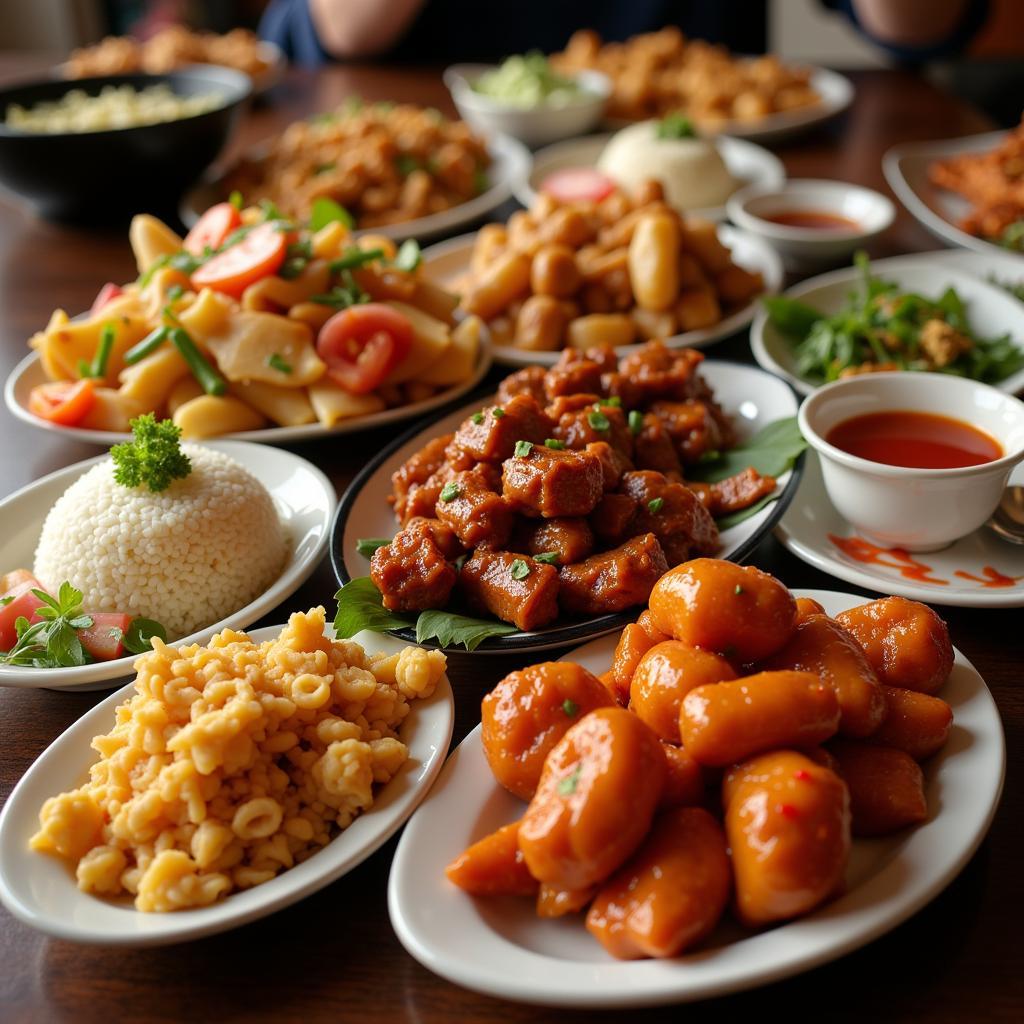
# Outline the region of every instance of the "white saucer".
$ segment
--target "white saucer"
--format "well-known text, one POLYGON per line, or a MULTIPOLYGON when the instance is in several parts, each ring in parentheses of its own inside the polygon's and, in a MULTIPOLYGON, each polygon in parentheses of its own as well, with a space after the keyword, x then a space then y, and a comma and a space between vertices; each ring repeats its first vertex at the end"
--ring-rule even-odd
MULTIPOLYGON (((957 651, 953 671, 941 694, 954 707, 954 726, 948 745, 923 767, 930 820, 916 828, 883 838, 855 840, 846 878, 847 894, 805 918, 754 934, 724 921, 698 951, 673 959, 615 961, 586 930, 579 915, 553 920, 538 919, 531 900, 516 897, 474 899, 447 882, 443 868, 471 843, 521 815, 525 805, 495 783, 482 751, 478 726, 451 756, 430 794, 408 824, 397 847, 389 881, 388 902, 391 921, 402 944, 422 965, 457 984, 501 998, 553 1006, 608 1008, 687 1002, 751 988, 797 974, 852 952, 896 927, 938 895, 963 869, 989 829, 1001 793, 1005 764, 1005 743, 998 710, 978 671, 957 651)), ((610 665, 617 637, 611 636, 586 644, 566 657, 598 673, 610 665)), ((830 614, 864 603, 865 598, 830 591, 796 590, 794 594, 818 599, 830 614)))
MULTIPOLYGON (((410 757, 394 777, 376 793, 373 805, 318 853, 266 883, 235 893, 208 907, 165 913, 138 912, 130 903, 104 899, 78 889, 73 872, 59 859, 29 850, 28 840, 38 827, 38 813, 44 799, 74 787, 97 756, 90 746, 91 737, 107 731, 114 722, 114 709, 132 693, 132 683, 95 706, 52 743, 30 767, 7 800, 0 818, 0 901, 16 918, 47 934, 70 941, 108 946, 158 946, 218 933, 265 916, 305 898, 350 871, 383 845, 404 823, 428 791, 441 768, 450 742, 454 719, 454 698, 446 675, 430 698, 414 702, 399 731, 410 757)), ((395 652, 406 646, 390 637, 363 631, 353 638, 369 651, 395 652)), ((283 625, 251 631, 250 637, 258 643, 279 636, 283 625)))
MULTIPOLYGON (((818 455, 808 449, 798 492, 775 529, 776 536, 793 554, 817 568, 843 580, 887 595, 893 594, 933 604, 966 607, 1024 607, 1024 546, 1004 542, 983 527, 941 551, 915 555, 889 553, 880 555, 887 565, 862 562, 843 552, 829 537, 856 538, 855 530, 835 511, 825 490, 818 455), (994 586, 984 574, 986 566, 1016 581, 1009 586, 994 586), (977 579, 968 579, 956 573, 967 573, 977 579), (927 565, 929 573, 916 568, 927 565)), ((1009 477, 1012 484, 1024 484, 1024 465, 1019 465, 1009 477)))

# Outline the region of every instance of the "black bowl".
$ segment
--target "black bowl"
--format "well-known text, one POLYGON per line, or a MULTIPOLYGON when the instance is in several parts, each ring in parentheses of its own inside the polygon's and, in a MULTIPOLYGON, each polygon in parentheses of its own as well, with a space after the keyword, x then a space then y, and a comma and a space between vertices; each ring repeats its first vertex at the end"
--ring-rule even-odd
POLYGON ((198 65, 161 75, 134 74, 85 78, 75 81, 49 79, 0 89, 0 185, 30 200, 44 217, 110 221, 139 210, 172 209, 182 194, 218 156, 235 128, 241 108, 251 91, 251 79, 237 71, 209 65, 198 65), (40 102, 57 100, 74 88, 95 96, 107 85, 129 85, 137 89, 166 83, 178 96, 219 93, 224 101, 213 110, 181 119, 144 126, 79 133, 44 134, 17 130, 5 124, 9 104, 30 108, 40 102))

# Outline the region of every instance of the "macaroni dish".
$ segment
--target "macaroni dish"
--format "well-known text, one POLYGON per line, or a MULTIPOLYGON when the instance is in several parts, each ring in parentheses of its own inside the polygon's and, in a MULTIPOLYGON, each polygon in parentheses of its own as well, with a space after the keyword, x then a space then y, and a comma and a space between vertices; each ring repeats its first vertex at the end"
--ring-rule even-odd
POLYGON ((592 29, 575 32, 563 53, 553 55, 550 62, 555 71, 571 75, 588 68, 602 72, 611 79, 613 89, 607 110, 608 117, 641 120, 680 111, 704 128, 714 129, 730 121, 755 122, 772 114, 819 104, 821 98, 809 83, 810 70, 786 66, 772 55, 755 58, 734 58, 725 48, 697 40, 687 40, 676 27, 668 27, 656 32, 636 36, 623 43, 605 43, 592 29))
POLYGON ((294 123, 272 141, 264 157, 243 161, 229 178, 226 187, 239 190, 254 200, 268 199, 291 216, 306 217, 317 197, 327 197, 346 207, 360 229, 395 224, 443 211, 474 198, 488 188, 487 169, 491 161, 485 145, 464 122, 447 120, 438 111, 405 104, 380 103, 366 106, 354 98, 338 110, 294 123))
POLYGON ((98 95, 92 96, 79 89, 72 89, 56 101, 39 103, 30 108, 11 103, 6 115, 6 125, 19 131, 47 134, 84 133, 130 128, 179 120, 205 113, 221 105, 224 99, 218 92, 186 96, 176 95, 166 83, 137 90, 129 85, 105 86, 98 95))
POLYGON ((386 784, 407 761, 408 751, 397 733, 414 700, 431 696, 446 667, 443 653, 409 647, 394 655, 367 655, 358 644, 324 637, 325 613, 323 607, 292 615, 278 639, 257 645, 243 633, 225 629, 206 646, 170 648, 156 640, 153 651, 137 660, 136 694, 117 708, 114 728, 91 743, 100 755, 85 785, 47 800, 40 813, 40 830, 30 841, 31 848, 74 861, 79 888, 105 897, 132 893, 137 910, 159 912, 206 906, 235 891, 258 885, 312 856, 374 803, 374 786, 386 784))

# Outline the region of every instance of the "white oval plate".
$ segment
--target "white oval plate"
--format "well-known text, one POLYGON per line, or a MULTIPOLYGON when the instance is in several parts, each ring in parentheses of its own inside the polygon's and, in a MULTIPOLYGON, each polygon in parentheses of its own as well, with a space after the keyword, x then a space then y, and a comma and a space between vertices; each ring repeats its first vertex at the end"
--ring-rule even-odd
MULTIPOLYGON (((926 792, 932 817, 926 824, 893 837, 855 841, 847 876, 848 894, 805 918, 755 934, 726 923, 698 951, 675 959, 617 961, 588 933, 578 915, 550 921, 536 918, 531 899, 474 899, 447 882, 443 868, 471 843, 523 814, 524 805, 494 782, 481 747, 479 725, 453 753, 432 792, 409 823, 396 850, 389 881, 388 903, 392 923, 404 947, 427 968, 457 984, 502 998, 544 1005, 605 1008, 688 1002, 754 987, 805 971, 853 951, 897 926, 935 897, 962 870, 989 829, 1002 789, 1005 760, 1004 738, 997 707, 977 670, 958 651, 952 674, 941 696, 954 707, 955 723, 948 745, 925 765, 926 792)), ((609 637, 586 645, 566 657, 598 673, 609 666, 617 639, 609 637)), ((865 602, 862 597, 828 591, 796 590, 794 594, 818 599, 830 614, 865 602)))
MULTIPOLYGON (((112 727, 114 709, 132 693, 134 683, 124 687, 90 710, 53 742, 31 766, 10 795, 0 815, 0 901, 15 917, 44 933, 68 941, 109 946, 154 946, 175 943, 221 932, 261 918, 301 900, 341 877, 369 857, 399 829, 423 798, 440 771, 451 740, 454 718, 454 701, 448 677, 444 676, 430 699, 415 701, 399 732, 409 749, 409 760, 375 796, 373 805, 317 854, 261 885, 234 893, 210 907, 163 913, 136 911, 129 900, 107 900, 78 890, 70 865, 57 858, 29 850, 28 840, 38 829, 38 813, 45 799, 78 784, 97 757, 89 742, 112 727)), ((369 651, 396 651, 405 646, 389 637, 364 631, 353 638, 369 651)), ((254 630, 250 637, 259 642, 277 637, 283 625, 254 630)))
MULTIPOLYGON (((458 399, 474 389, 490 368, 492 357, 489 345, 486 341, 481 345, 476 366, 470 378, 423 401, 391 408, 373 414, 342 420, 330 428, 318 423, 290 427, 274 426, 222 435, 229 439, 267 444, 286 444, 360 432, 416 418, 458 399)), ((35 416, 29 409, 29 397, 33 387, 49 382, 38 355, 33 350, 11 371, 4 388, 4 401, 12 415, 36 428, 65 436, 77 441, 107 446, 130 439, 131 434, 58 425, 35 416)))
MULTIPOLYGON (((489 400, 484 396, 397 440, 373 459, 350 484, 341 500, 332 531, 331 558, 339 583, 369 574, 369 561, 355 550, 359 538, 392 537, 398 528, 386 497, 391 493, 391 474, 433 437, 456 429, 461 422, 489 400)), ((741 438, 750 437, 773 421, 795 415, 798 401, 790 388, 783 382, 755 368, 735 363, 704 361, 700 370, 726 413, 733 417, 741 438)), ((476 654, 497 654, 513 652, 535 652, 579 642, 619 630, 636 616, 628 611, 558 624, 534 632, 520 632, 489 638, 476 649, 476 654)), ((721 532, 722 548, 717 557, 743 562, 778 519, 795 491, 802 463, 798 462, 794 468, 778 478, 778 499, 739 524, 721 532)), ((416 642, 414 629, 395 632, 409 642, 416 642)))
MULTIPOLYGON (((711 327, 679 334, 662 340, 671 348, 689 347, 702 348, 733 335, 747 326, 755 316, 761 297, 778 292, 783 283, 784 273, 780 257, 766 241, 750 233, 727 226, 719 226, 718 233, 721 241, 730 248, 735 263, 749 271, 758 271, 764 276, 765 290, 750 303, 711 327)), ((467 271, 476 234, 470 233, 431 246, 423 252, 425 272, 438 284, 449 286, 467 271)), ((553 365, 559 359, 560 351, 533 351, 491 344, 495 362, 506 366, 553 365)), ((619 347, 615 351, 619 355, 636 350, 640 344, 619 347)))
MULTIPOLYGON (((374 234, 386 235, 396 241, 415 238, 421 241, 454 232, 484 217, 510 198, 514 190, 529 173, 532 160, 528 149, 520 142, 506 135, 494 134, 488 138, 487 146, 493 162, 488 170, 490 187, 480 195, 447 210, 405 222, 366 229, 374 234)), ((224 200, 227 194, 224 183, 230 169, 216 167, 184 195, 179 208, 179 215, 187 227, 191 228, 205 210, 216 203, 224 200)), ((259 146, 250 154, 257 159, 262 154, 259 146)))
MULTIPOLYGON (((848 78, 832 70, 816 67, 812 71, 809 83, 818 93, 821 98, 819 104, 790 111, 769 114, 755 121, 732 120, 720 123, 712 129, 702 129, 707 134, 726 135, 736 138, 766 142, 776 142, 796 135, 831 119, 851 104, 854 96, 854 85, 848 78)), ((615 119, 605 119, 609 127, 619 128, 633 122, 615 119)))
POLYGON ((977 252, 1017 259, 1024 270, 1024 254, 1016 254, 988 240, 969 234, 958 227, 957 222, 970 211, 972 204, 961 195, 939 188, 931 183, 928 172, 931 163, 960 155, 989 152, 1005 140, 1007 133, 1002 130, 978 135, 930 142, 916 142, 899 145, 887 151, 883 158, 883 170, 887 182, 903 205, 920 224, 941 241, 977 252))
MULTIPOLYGON (((530 207, 536 199, 544 180, 555 171, 568 168, 595 168, 601 153, 614 134, 607 134, 570 139, 547 146, 534 154, 533 168, 528 177, 521 182, 514 192, 516 198, 524 207, 530 207)), ((771 190, 781 188, 786 180, 786 172, 781 160, 764 148, 748 141, 723 136, 714 140, 729 171, 737 180, 736 191, 751 184, 771 190)), ((688 215, 718 221, 726 220, 727 208, 723 205, 685 211, 688 215)))
MULTIPOLYGON (((255 476, 269 491, 288 536, 291 553, 279 577, 261 596, 219 621, 176 642, 176 646, 208 640, 214 633, 226 627, 241 629, 273 610, 300 587, 318 566, 327 545, 331 520, 337 503, 333 484, 320 470, 306 460, 290 452, 242 442, 206 442, 206 446, 229 455, 255 476)), ((109 456, 101 455, 49 474, 0 501, 0 572, 33 567, 34 555, 46 514, 68 487, 94 465, 109 456)), ((0 686, 86 690, 108 688, 131 674, 135 655, 115 660, 67 668, 35 669, 0 665, 0 686)))
MULTIPOLYGON (((937 297, 948 287, 953 287, 965 302, 972 330, 979 336, 989 338, 1008 333, 1018 346, 1024 347, 1024 305, 1000 287, 964 270, 944 257, 933 259, 931 254, 917 254, 871 261, 873 274, 896 282, 900 288, 937 297)), ((785 379, 802 395, 809 395, 821 385, 797 375, 792 344, 769 322, 767 313, 762 307, 756 314, 750 332, 752 352, 759 366, 785 379)), ((798 299, 825 314, 835 313, 846 303, 849 293, 859 287, 860 271, 853 266, 808 279, 787 290, 784 296, 798 299)), ((993 386, 1013 395, 1024 389, 1024 369, 993 386)))
MULTIPOLYGON (((881 563, 863 562, 845 553, 831 538, 845 539, 858 536, 856 530, 833 507, 824 486, 818 454, 809 450, 798 492, 774 530, 778 538, 796 557, 833 576, 880 593, 894 594, 933 604, 962 607, 1003 608, 1024 606, 1024 546, 1002 541, 984 526, 941 551, 910 555, 892 548, 876 554, 881 563)), ((1024 464, 1011 472, 1010 484, 1024 485, 1024 464)))

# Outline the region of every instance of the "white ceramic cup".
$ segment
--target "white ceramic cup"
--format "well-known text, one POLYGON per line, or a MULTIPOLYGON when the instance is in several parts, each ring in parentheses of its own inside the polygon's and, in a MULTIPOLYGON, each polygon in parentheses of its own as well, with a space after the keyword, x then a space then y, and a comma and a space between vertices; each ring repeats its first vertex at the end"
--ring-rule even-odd
POLYGON ((939 549, 979 528, 997 508, 1012 468, 1024 459, 1024 403, 988 385, 956 376, 922 372, 883 372, 862 375, 823 386, 806 399, 799 412, 798 422, 803 435, 819 455, 826 490, 838 513, 859 531, 886 546, 919 552, 939 549), (826 435, 841 422, 861 415, 894 411, 910 411, 936 414, 964 421, 990 434, 1003 447, 1003 457, 980 465, 948 469, 922 469, 891 466, 856 457, 828 443, 826 435))

